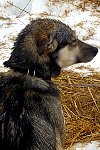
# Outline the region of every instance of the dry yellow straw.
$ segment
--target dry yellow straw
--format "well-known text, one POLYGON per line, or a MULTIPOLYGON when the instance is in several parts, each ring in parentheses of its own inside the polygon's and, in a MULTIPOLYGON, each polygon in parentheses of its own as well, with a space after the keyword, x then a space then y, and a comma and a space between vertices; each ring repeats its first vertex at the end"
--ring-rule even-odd
POLYGON ((71 72, 63 71, 59 77, 53 80, 57 85, 60 91, 61 95, 61 100, 64 113, 66 129, 66 135, 65 144, 65 148, 72 146, 74 143, 79 142, 88 142, 94 140, 100 140, 100 73, 97 73, 97 72, 93 75, 92 76, 82 77, 78 74, 74 72, 71 72))

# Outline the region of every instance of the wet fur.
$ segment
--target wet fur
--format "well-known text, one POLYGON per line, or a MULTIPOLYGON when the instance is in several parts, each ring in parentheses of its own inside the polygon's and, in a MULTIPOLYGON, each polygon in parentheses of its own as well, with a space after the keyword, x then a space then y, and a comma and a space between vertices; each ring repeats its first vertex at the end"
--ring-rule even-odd
POLYGON ((50 19, 38 19, 34 20, 21 31, 18 36, 15 43, 9 60, 4 62, 4 67, 10 67, 11 71, 6 73, 2 73, 0 77, 0 146, 5 150, 61 150, 62 148, 64 137, 64 120, 59 97, 59 92, 55 84, 51 82, 51 78, 60 74, 61 69, 70 65, 80 62, 86 62, 91 60, 96 55, 98 50, 94 47, 82 42, 83 41, 78 40, 74 31, 72 31, 70 27, 59 21, 54 20, 50 19))
POLYGON ((98 49, 79 40, 76 35, 74 31, 71 30, 71 28, 60 21, 49 19, 36 19, 38 20, 34 20, 23 29, 19 34, 14 44, 13 51, 9 60, 5 62, 4 61, 4 66, 9 67, 15 71, 26 73, 27 73, 29 69, 29 75, 33 75, 35 69, 36 75, 36 76, 41 77, 45 79, 51 79, 51 77, 56 76, 60 74, 61 68, 66 67, 79 62, 87 62, 91 60, 97 53, 98 49), (65 56, 67 57, 63 57, 60 52, 64 47, 65 49, 65 56), (62 60, 66 62, 63 67, 61 64, 62 60), (71 52, 71 55, 67 55, 70 54, 71 52))
POLYGON ((58 146, 60 148, 62 147, 61 143, 63 143, 64 127, 63 116, 59 97, 59 93, 57 87, 50 81, 45 81, 39 78, 30 76, 31 75, 25 75, 17 72, 15 73, 10 71, 10 72, 2 74, 0 80, 0 109, 1 107, 0 116, 0 147, 1 147, 5 150, 31 150, 29 149, 36 150, 56 150, 58 146))

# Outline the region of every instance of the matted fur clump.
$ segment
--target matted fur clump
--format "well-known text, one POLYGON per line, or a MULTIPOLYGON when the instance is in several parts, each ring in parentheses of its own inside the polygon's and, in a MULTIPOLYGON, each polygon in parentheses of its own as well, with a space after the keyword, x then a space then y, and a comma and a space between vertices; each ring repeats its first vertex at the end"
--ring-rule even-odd
POLYGON ((61 94, 61 99, 64 113, 65 119, 66 128, 66 132, 65 147, 72 146, 74 143, 79 142, 88 142, 94 140, 100 140, 100 73, 95 73, 94 75, 85 77, 82 77, 78 74, 74 72, 67 71, 63 71, 59 77, 54 80, 58 86, 59 89, 61 94))

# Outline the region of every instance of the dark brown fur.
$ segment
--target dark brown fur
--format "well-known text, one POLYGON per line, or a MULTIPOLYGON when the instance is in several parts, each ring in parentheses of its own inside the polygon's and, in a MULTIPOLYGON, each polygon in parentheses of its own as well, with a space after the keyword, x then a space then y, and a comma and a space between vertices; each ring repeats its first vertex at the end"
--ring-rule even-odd
POLYGON ((77 39, 75 32, 71 30, 68 26, 59 21, 48 19, 39 19, 31 21, 31 24, 27 25, 18 36, 14 44, 13 51, 8 61, 4 62, 5 67, 10 67, 13 71, 1 74, 0 81, 0 147, 2 147, 2 150, 61 150, 62 148, 64 137, 64 120, 63 116, 59 97, 59 93, 56 85, 50 81, 52 77, 56 76, 60 73, 61 69, 75 63, 82 62, 86 62, 91 60, 96 55, 98 50, 94 47, 87 44, 77 39))
POLYGON ((64 137, 64 126, 63 115, 62 113, 58 90, 54 84, 50 81, 45 81, 39 78, 30 76, 31 75, 25 75, 17 72, 15 73, 10 71, 10 72, 2 74, 0 80, 0 108, 2 108, 0 112, 0 147, 4 150, 56 150, 61 149, 64 137))

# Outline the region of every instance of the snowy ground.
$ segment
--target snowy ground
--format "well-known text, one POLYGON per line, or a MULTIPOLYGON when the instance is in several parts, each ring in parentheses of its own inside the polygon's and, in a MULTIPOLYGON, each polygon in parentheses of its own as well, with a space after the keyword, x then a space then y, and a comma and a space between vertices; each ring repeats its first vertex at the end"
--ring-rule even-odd
MULTIPOLYGON (((28 24, 31 19, 34 18, 34 19, 38 17, 45 17, 58 19, 69 25, 72 29, 76 31, 78 38, 86 42, 99 48, 99 51, 97 55, 91 62, 84 64, 84 66, 90 66, 99 70, 100 70, 100 6, 96 7, 94 6, 96 5, 89 4, 84 6, 84 2, 83 4, 81 0, 75 0, 69 3, 62 1, 64 0, 58 0, 60 1, 54 0, 57 2, 53 2, 53 0, 49 1, 50 0, 27 0, 28 6, 26 3, 25 5, 26 0, 0 0, 0 51, 0 72, 5 71, 7 71, 7 69, 3 67, 3 62, 9 58, 13 44, 15 38, 20 31, 24 28, 26 24, 28 24), (21 13, 23 8, 25 8, 25 12, 21 13), (14 5, 18 5, 15 8, 14 5), (31 7, 32 5, 32 10, 30 11, 31 7), (13 4, 13 7, 12 5, 8 4, 13 4), (16 18, 16 14, 17 16, 18 18, 16 18), (19 15, 22 17, 18 17, 19 15), (20 9, 17 8, 20 7, 20 9)), ((74 148, 70 149, 71 150, 100 150, 100 147, 98 147, 98 142, 94 141, 96 142, 89 143, 89 145, 83 146, 79 144, 75 145, 74 148)), ((77 71, 81 71, 77 69, 77 65, 73 65, 75 66, 69 67, 69 69, 73 69, 77 71)))

